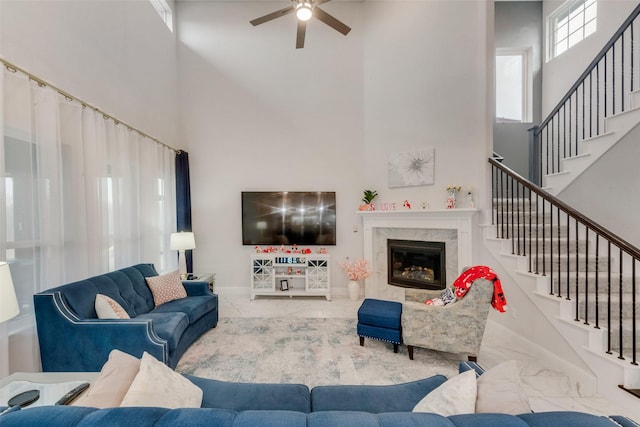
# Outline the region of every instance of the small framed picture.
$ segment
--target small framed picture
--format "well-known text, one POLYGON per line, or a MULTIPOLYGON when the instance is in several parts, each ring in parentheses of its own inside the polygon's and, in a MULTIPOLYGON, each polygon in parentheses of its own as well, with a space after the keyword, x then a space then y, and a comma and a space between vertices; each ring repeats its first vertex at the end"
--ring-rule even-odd
POLYGON ((285 280, 280 280, 280 289, 281 291, 285 291, 289 290, 288 280, 284 279, 285 280))

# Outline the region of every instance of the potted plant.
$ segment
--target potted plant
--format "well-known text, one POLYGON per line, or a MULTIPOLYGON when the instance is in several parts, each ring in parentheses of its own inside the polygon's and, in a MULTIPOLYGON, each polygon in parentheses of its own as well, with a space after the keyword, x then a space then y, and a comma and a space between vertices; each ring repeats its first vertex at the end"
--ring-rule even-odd
POLYGON ((375 210, 374 206, 372 202, 378 194, 376 190, 365 190, 363 191, 363 195, 362 202, 365 203, 360 205, 359 210, 375 210))

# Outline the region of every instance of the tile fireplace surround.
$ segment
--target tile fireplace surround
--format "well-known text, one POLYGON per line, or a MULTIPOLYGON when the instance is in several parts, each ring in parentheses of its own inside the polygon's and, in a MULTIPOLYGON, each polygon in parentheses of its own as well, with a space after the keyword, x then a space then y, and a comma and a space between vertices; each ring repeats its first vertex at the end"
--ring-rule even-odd
POLYGON ((365 297, 399 301, 404 301, 405 288, 387 284, 387 239, 430 241, 445 242, 447 284, 451 283, 459 274, 460 268, 472 265, 473 237, 473 232, 478 210, 474 209, 448 209, 444 210, 370 211, 358 211, 363 220, 363 240, 364 258, 368 260, 373 274, 364 283, 365 297))

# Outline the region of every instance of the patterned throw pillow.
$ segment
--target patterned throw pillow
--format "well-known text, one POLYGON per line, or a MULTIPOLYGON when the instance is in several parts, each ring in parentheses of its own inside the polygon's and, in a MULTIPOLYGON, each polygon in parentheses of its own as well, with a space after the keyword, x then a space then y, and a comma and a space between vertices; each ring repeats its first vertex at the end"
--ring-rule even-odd
POLYGON ((445 288, 441 293, 439 297, 427 300, 425 302, 426 305, 443 306, 455 302, 457 298, 454 292, 451 288, 445 288))
POLYGON ((167 273, 167 274, 156 276, 146 278, 146 281, 152 293, 154 299, 154 303, 156 307, 173 300, 179 299, 187 297, 186 291, 180 278, 178 271, 167 273))
POLYGON ((97 294, 95 301, 95 309, 99 319, 129 319, 130 317, 120 304, 108 296, 101 294, 97 294))
POLYGON ((443 300, 445 306, 446 305, 452 303, 456 301, 456 296, 454 292, 451 288, 447 288, 441 292, 440 298, 443 300))

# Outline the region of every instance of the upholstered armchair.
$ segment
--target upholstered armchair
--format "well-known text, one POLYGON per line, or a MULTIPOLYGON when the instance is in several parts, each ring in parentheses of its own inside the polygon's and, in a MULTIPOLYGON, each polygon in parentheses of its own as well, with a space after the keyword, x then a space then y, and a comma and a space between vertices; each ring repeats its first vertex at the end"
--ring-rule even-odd
POLYGON ((494 289, 494 282, 484 279, 476 279, 465 295, 454 302, 444 306, 425 305, 425 300, 437 297, 440 292, 416 290, 407 290, 405 297, 406 301, 403 305, 401 318, 403 341, 407 346, 410 359, 413 360, 414 347, 418 347, 459 354, 466 354, 471 361, 475 361, 478 355, 489 312, 494 289))

